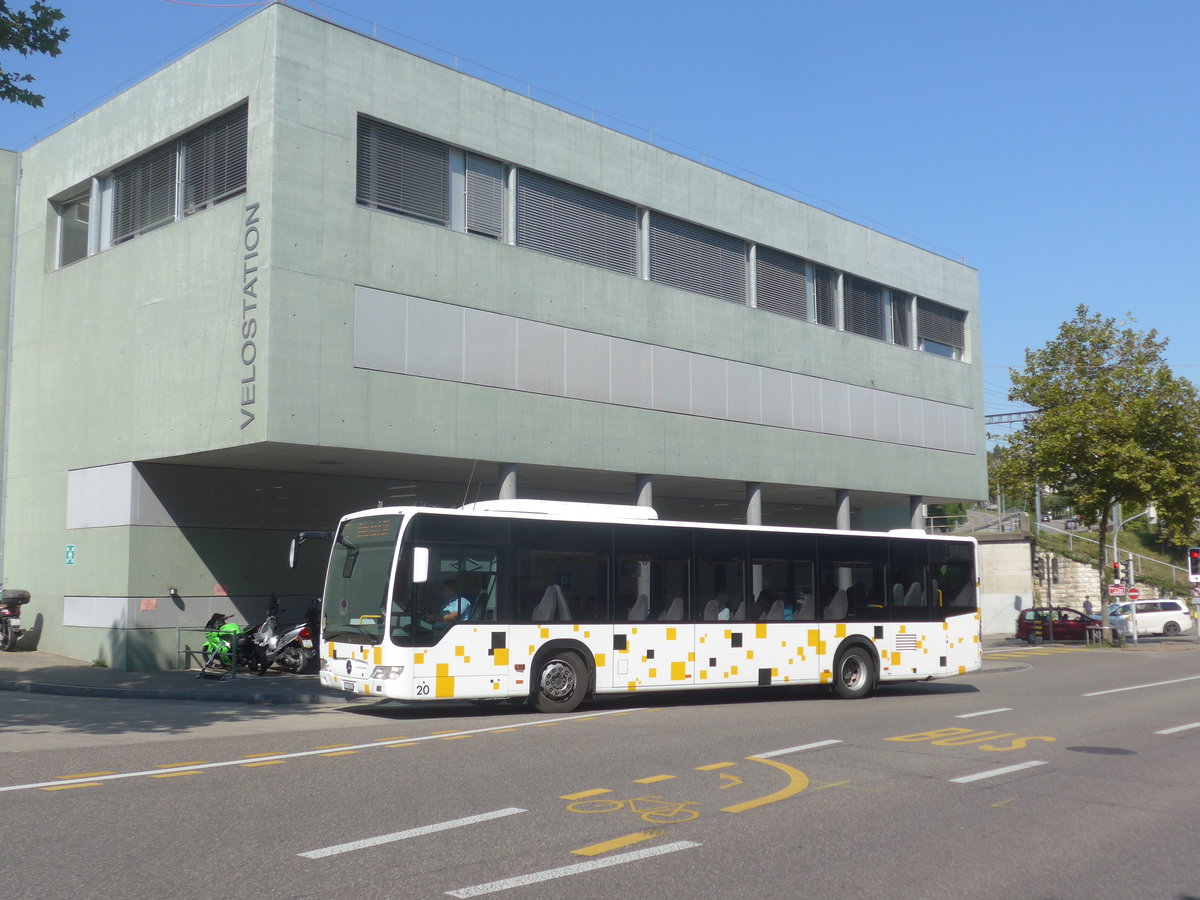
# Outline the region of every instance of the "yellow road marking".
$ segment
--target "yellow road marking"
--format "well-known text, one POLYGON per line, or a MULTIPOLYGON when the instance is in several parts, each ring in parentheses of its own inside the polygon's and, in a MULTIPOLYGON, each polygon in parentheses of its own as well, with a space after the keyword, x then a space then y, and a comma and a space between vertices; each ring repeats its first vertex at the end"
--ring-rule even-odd
POLYGON ((318 746, 313 749, 320 750, 332 750, 346 747, 351 745, 347 743, 338 743, 340 744, 318 746))
POLYGON ((411 739, 406 736, 399 736, 397 737, 385 738, 377 739, 373 739, 377 742, 402 741, 409 740, 411 739))
POLYGON ((748 756, 748 760, 771 766, 780 770, 789 776, 789 784, 780 790, 772 794, 722 809, 722 811, 730 813, 738 813, 790 798, 805 790, 809 784, 809 779, 803 772, 785 764, 774 760, 748 756))
POLYGON ((270 752, 268 753, 260 753, 243 755, 241 758, 248 759, 255 759, 282 755, 278 752, 270 752))
POLYGON ((472 737, 474 735, 466 734, 452 734, 448 736, 440 739, 446 741, 465 739, 472 737))
POLYGON ((695 771, 710 771, 737 766, 737 764, 733 762, 722 762, 701 766, 695 767, 695 771))
POLYGON ((417 746, 417 743, 402 743, 398 744, 390 745, 395 748, 403 748, 417 746))
POLYGON ((244 767, 258 767, 271 765, 282 764, 285 760, 268 760, 264 761, 244 764, 244 767))
POLYGON ((86 782, 88 783, 67 784, 43 787, 42 790, 49 791, 55 791, 86 787, 100 786, 101 782, 86 782))
POLYGON ((849 785, 853 782, 847 781, 839 781, 841 782, 825 783, 816 783, 814 786, 811 782, 810 785, 814 791, 818 791, 836 787, 844 787, 849 785))
POLYGON ((719 789, 725 789, 744 783, 742 778, 726 773, 720 773, 720 780, 727 783, 721 785, 719 789))
POLYGON ((574 855, 587 856, 595 856, 658 837, 666 832, 662 829, 651 829, 631 834, 571 851, 574 855))
POLYGON ((993 808, 997 808, 1014 809, 1006 805, 1016 798, 1010 798, 990 805, 993 808))
POLYGON ((650 784, 674 779, 678 776, 664 774, 640 779, 635 779, 633 783, 642 784, 650 784))
POLYGON ((559 721, 550 721, 535 723, 534 727, 549 727, 559 725, 559 721))
POLYGON ((191 775, 202 774, 198 769, 189 769, 187 770, 168 772, 152 775, 151 778, 168 778, 186 776, 191 775))
POLYGON ((342 750, 340 751, 329 752, 320 754, 321 757, 334 757, 346 755, 353 755, 359 752, 356 750, 342 750))
POLYGON ((201 765, 205 765, 205 761, 189 761, 189 762, 169 764, 161 764, 156 766, 156 768, 163 769, 167 769, 184 768, 201 765))
POLYGON ((567 795, 561 795, 559 799, 574 801, 600 795, 612 793, 612 789, 593 789, 567 795))
POLYGON ((457 729, 450 729, 452 730, 447 730, 432 732, 431 735, 434 736, 454 733, 457 729))
POLYGON ((113 772, 105 771, 98 772, 84 773, 73 775, 68 775, 56 776, 56 778, 61 780, 72 779, 97 777, 114 774, 113 772))
POLYGON ((498 729, 490 733, 495 734, 501 734, 512 733, 520 730, 516 728, 505 728, 503 729, 498 729))

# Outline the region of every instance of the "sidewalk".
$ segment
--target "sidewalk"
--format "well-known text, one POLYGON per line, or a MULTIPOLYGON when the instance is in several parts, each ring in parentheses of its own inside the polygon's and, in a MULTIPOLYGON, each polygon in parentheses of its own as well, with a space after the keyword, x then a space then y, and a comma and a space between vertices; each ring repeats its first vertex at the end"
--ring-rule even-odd
POLYGON ((88 663, 40 651, 18 651, 0 652, 0 691, 19 691, 84 697, 127 698, 267 704, 330 704, 343 705, 362 701, 368 698, 355 698, 321 686, 316 675, 294 675, 273 669, 263 676, 238 673, 237 678, 220 680, 198 678, 198 670, 129 672, 94 666, 88 663))

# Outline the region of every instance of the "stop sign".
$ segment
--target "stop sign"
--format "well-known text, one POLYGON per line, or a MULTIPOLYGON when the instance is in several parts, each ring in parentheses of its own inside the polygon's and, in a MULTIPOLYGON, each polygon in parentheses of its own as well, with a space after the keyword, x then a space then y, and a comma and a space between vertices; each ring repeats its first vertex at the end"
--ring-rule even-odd
POLYGON ((1128 600, 1135 601, 1140 598, 1140 592, 1138 588, 1134 587, 1129 587, 1126 595, 1128 600))

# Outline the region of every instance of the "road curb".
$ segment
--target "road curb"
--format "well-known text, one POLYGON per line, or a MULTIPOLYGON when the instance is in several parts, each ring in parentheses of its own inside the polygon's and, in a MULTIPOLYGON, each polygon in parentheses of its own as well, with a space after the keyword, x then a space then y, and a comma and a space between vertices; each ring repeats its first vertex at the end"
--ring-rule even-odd
POLYGON ((341 705, 354 700, 339 695, 320 693, 280 694, 260 692, 233 694, 228 693, 216 694, 195 690, 150 689, 146 688, 116 688, 87 685, 57 684, 19 680, 15 681, 0 681, 0 690, 16 692, 99 698, 173 700, 271 705, 298 704, 318 705, 331 704, 341 705))

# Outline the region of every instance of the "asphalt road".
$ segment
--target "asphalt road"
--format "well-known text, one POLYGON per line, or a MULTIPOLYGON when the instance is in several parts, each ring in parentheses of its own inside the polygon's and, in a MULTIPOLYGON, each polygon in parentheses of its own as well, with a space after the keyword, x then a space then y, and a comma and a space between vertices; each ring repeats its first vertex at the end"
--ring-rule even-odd
POLYGON ((4 697, 0 753, 7 897, 423 897, 600 898, 666 895, 733 898, 1183 898, 1200 896, 1200 751, 1200 650, 1122 651, 1104 649, 1015 650, 990 657, 985 674, 887 689, 864 701, 836 701, 819 689, 647 695, 595 702, 566 717, 539 716, 517 707, 375 705, 308 710, 26 695, 4 697))

